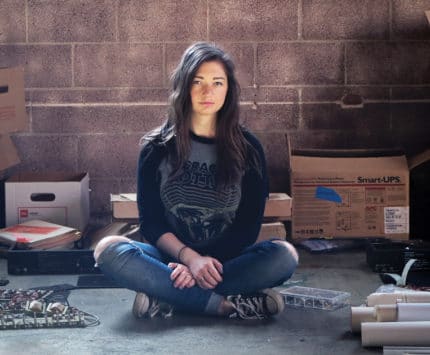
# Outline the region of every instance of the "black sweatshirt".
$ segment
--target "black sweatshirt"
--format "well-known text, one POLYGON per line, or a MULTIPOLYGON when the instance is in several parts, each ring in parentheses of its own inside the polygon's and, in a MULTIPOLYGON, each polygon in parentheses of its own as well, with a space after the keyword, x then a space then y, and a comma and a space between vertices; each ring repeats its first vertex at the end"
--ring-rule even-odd
POLYGON ((137 198, 140 220, 140 230, 146 240, 155 245, 159 237, 165 233, 171 232, 186 245, 203 255, 210 255, 223 262, 238 255, 242 250, 256 241, 261 226, 268 189, 265 156, 260 143, 251 133, 244 131, 244 136, 258 155, 260 167, 248 167, 239 182, 218 190, 215 183, 216 165, 216 140, 191 134, 191 150, 190 155, 180 172, 170 179, 171 167, 168 162, 166 146, 153 142, 146 143, 141 150, 138 163, 137 198))

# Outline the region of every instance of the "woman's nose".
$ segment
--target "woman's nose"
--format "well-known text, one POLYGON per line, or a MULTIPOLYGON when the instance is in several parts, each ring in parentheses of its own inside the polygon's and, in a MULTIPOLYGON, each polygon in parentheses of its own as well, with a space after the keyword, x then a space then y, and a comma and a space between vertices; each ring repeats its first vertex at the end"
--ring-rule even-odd
POLYGON ((205 84, 204 86, 203 84, 202 91, 204 94, 208 94, 212 92, 212 87, 209 85, 205 84))

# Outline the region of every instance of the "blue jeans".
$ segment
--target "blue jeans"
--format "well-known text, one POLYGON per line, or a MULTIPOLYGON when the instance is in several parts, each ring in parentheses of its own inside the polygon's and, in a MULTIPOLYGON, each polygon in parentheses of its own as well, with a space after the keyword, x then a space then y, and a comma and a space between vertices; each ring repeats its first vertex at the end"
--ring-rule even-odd
POLYGON ((176 310, 196 313, 217 314, 218 307, 225 297, 229 295, 246 294, 251 294, 262 289, 275 287, 281 284, 291 277, 297 265, 296 259, 286 247, 271 241, 264 241, 253 245, 245 249, 239 256, 227 261, 223 265, 223 280, 214 289, 206 290, 197 286, 181 289, 174 287, 170 275, 172 271, 166 264, 170 261, 176 261, 151 245, 133 241, 129 242, 118 242, 110 245, 99 255, 98 264, 103 273, 114 281, 120 286, 152 296, 173 306, 176 310))

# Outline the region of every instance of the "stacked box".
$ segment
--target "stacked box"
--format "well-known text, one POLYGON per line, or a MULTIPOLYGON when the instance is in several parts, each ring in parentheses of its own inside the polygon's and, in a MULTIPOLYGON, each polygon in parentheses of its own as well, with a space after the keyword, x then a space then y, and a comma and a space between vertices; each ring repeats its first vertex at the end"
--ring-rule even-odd
POLYGON ((351 155, 351 151, 346 152, 320 151, 311 153, 304 151, 291 153, 291 187, 293 200, 292 237, 298 239, 302 238, 363 237, 382 237, 396 239, 409 239, 409 172, 406 157, 402 154, 384 154, 380 156, 357 156, 351 155))

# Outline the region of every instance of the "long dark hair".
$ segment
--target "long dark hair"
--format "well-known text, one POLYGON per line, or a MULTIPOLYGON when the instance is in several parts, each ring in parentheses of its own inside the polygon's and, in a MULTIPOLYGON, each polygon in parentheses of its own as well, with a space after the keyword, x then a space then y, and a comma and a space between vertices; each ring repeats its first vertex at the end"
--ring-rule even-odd
POLYGON ((144 140, 154 140, 167 145, 174 139, 174 146, 169 148, 169 158, 173 166, 172 177, 179 171, 189 156, 190 148, 190 133, 192 106, 190 92, 192 83, 201 64, 210 61, 217 61, 222 64, 227 75, 228 87, 225 102, 217 115, 216 130, 217 162, 216 180, 218 185, 224 186, 238 181, 250 161, 253 165, 257 164, 258 158, 254 150, 244 137, 239 121, 239 100, 240 88, 234 73, 235 67, 231 57, 215 44, 204 42, 198 42, 187 48, 171 77, 172 86, 169 98, 169 106, 168 117, 164 124, 146 135, 144 140))

